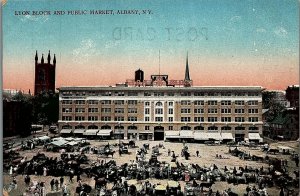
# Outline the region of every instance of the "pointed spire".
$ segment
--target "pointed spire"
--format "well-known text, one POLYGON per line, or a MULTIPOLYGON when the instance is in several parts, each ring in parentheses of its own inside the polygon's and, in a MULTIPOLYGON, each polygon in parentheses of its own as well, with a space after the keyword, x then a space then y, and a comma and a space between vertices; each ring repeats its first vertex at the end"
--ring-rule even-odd
POLYGON ((53 65, 56 65, 56 57, 54 53, 53 65))
POLYGON ((48 58, 47 56, 48 64, 50 64, 51 56, 50 55, 50 51, 49 49, 48 58))
POLYGON ((183 80, 187 81, 190 81, 189 69, 188 60, 188 53, 187 51, 186 64, 185 75, 185 79, 183 80))
POLYGON ((44 64, 44 58, 42 53, 41 63, 44 64))
POLYGON ((38 60, 38 54, 36 49, 35 61, 37 62, 38 60))

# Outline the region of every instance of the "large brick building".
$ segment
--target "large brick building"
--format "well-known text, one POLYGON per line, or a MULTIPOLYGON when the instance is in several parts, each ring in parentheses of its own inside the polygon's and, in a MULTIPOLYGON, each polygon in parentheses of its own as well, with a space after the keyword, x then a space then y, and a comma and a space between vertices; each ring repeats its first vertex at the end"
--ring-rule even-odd
POLYGON ((192 80, 190 80, 187 60, 185 80, 168 80, 168 75, 152 75, 150 80, 144 80, 143 73, 141 70, 136 71, 135 80, 128 80, 122 85, 99 87, 59 87, 59 128, 63 134, 76 134, 100 136, 111 136, 116 138, 135 139, 164 140, 174 140, 178 139, 193 140, 207 140, 211 139, 220 140, 252 140, 261 141, 260 135, 262 132, 262 87, 248 86, 249 87, 235 86, 192 86, 192 80))

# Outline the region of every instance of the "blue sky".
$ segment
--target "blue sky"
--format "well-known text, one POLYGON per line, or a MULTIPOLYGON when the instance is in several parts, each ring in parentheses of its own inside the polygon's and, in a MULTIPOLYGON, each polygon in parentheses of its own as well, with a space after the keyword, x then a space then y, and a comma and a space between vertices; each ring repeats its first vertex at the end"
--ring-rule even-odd
MULTIPOLYGON (((201 69, 207 68, 204 63, 212 68, 219 67, 218 63, 224 61, 224 69, 231 69, 233 79, 238 80, 234 63, 245 67, 254 66, 248 71, 256 73, 267 68, 262 82, 253 82, 248 84, 260 84, 268 88, 283 88, 290 83, 298 83, 299 23, 298 0, 267 0, 263 1, 229 0, 192 0, 188 1, 176 0, 157 1, 137 0, 122 1, 110 0, 81 0, 23 1, 8 0, 3 8, 4 54, 4 87, 11 88, 27 88, 22 84, 12 80, 13 75, 24 77, 27 86, 33 86, 32 76, 34 72, 32 57, 36 49, 41 53, 46 53, 49 49, 57 54, 59 67, 57 85, 63 85, 72 84, 73 78, 64 74, 69 69, 76 69, 88 74, 92 72, 112 74, 105 68, 109 67, 113 70, 130 69, 129 73, 133 72, 137 64, 149 71, 155 70, 151 66, 156 66, 158 50, 161 50, 162 62, 168 71, 172 63, 176 68, 183 65, 176 64, 180 59, 184 62, 186 51, 190 53, 191 62, 194 66, 194 77, 201 69), (52 13, 57 10, 99 10, 112 8, 114 11, 128 9, 142 9, 151 10, 152 14, 148 15, 72 15, 56 16, 52 13), (50 16, 16 16, 14 12, 23 10, 34 11, 48 10, 52 12, 50 16), (274 85, 276 78, 282 71, 285 78, 274 85), (279 73, 267 76, 280 66, 279 73), (81 70, 84 65, 88 70, 81 70), (251 60, 252 64, 243 62, 251 60), (68 77, 68 81, 61 79, 68 77), (290 73, 291 77, 286 78, 290 73), (266 79, 270 77, 274 79, 266 79)), ((125 79, 121 77, 118 81, 107 79, 92 82, 87 80, 81 80, 82 84, 92 84, 121 82, 125 79)), ((231 80, 223 80, 225 85, 236 84, 231 80)), ((200 79, 193 77, 195 81, 201 85, 200 79)))

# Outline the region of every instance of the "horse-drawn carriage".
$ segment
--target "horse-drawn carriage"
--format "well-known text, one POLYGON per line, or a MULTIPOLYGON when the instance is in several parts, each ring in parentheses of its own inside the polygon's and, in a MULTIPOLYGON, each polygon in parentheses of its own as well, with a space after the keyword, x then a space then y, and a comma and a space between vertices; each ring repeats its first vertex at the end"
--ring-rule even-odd
POLYGON ((181 190, 180 184, 176 181, 169 181, 167 182, 167 186, 166 188, 169 196, 170 195, 174 195, 174 196, 178 195, 181 190))

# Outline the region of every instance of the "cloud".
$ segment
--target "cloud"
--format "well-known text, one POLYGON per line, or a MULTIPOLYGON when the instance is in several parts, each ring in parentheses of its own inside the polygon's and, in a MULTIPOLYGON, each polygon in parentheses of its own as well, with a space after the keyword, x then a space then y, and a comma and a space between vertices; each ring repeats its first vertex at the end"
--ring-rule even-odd
POLYGON ((258 28, 257 27, 256 32, 261 33, 265 33, 266 31, 266 29, 262 28, 258 28))
POLYGON ((96 45, 92 39, 86 39, 82 40, 79 47, 72 50, 73 57, 73 61, 81 63, 85 63, 89 61, 89 58, 94 56, 96 53, 96 45))
POLYGON ((280 37, 286 37, 288 33, 285 28, 281 27, 277 27, 274 31, 275 34, 280 37))

